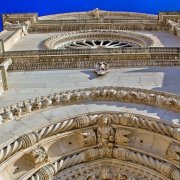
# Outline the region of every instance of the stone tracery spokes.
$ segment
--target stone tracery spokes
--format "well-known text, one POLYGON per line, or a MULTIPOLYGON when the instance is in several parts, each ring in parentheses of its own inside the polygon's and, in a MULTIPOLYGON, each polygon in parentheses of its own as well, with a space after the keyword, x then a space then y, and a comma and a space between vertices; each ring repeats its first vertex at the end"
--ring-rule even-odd
POLYGON ((139 45, 134 43, 130 42, 115 40, 80 40, 82 41, 78 40, 80 41, 74 41, 66 43, 61 45, 58 45, 54 48, 57 49, 89 49, 106 48, 116 48, 133 47, 140 47, 139 45))
POLYGON ((152 39, 142 34, 138 33, 122 31, 114 30, 107 30, 109 29, 104 30, 98 29, 94 29, 96 30, 87 30, 64 33, 64 34, 54 36, 45 40, 44 44, 45 48, 50 49, 65 49, 69 48, 74 49, 81 48, 79 49, 96 48, 102 47, 105 48, 111 48, 132 47, 148 47, 152 45, 154 43, 152 39))

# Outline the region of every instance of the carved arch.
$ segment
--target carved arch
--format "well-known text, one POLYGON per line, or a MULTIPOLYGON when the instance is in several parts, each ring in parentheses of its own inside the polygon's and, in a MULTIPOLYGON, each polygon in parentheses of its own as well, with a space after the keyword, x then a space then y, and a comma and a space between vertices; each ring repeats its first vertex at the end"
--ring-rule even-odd
MULTIPOLYGON (((167 132, 173 132, 174 126, 170 127, 168 123, 160 122, 154 119, 152 120, 147 117, 141 117, 141 115, 136 115, 124 113, 111 112, 111 113, 103 112, 87 115, 85 115, 53 124, 51 126, 43 128, 34 132, 29 133, 22 136, 4 150, 4 154, 1 150, 1 154, 9 155, 9 163, 12 163, 14 158, 16 166, 18 166, 18 160, 25 168, 28 164, 23 164, 23 158, 32 158, 35 164, 30 166, 32 168, 30 172, 26 168, 26 174, 22 175, 21 179, 35 178, 46 179, 46 175, 49 178, 53 177, 61 169, 58 169, 52 173, 51 171, 59 167, 69 167, 77 164, 104 158, 113 158, 129 162, 137 163, 151 169, 163 174, 167 178, 177 179, 177 174, 179 173, 178 162, 173 160, 167 156, 166 160, 164 157, 169 150, 173 150, 168 146, 171 146, 172 142, 179 146, 179 142, 167 132), (145 146, 136 146, 137 142, 138 141, 133 138, 142 136, 142 132, 146 132, 145 134, 149 137, 154 136, 154 131, 162 135, 155 135, 162 142, 166 142, 166 148, 161 158, 159 154, 150 154, 148 151, 149 148, 145 146), (98 136, 98 131, 104 131, 102 122, 107 118, 111 119, 105 128, 105 132, 113 129, 112 135, 114 140, 108 140, 102 136, 98 136), (63 148, 68 146, 69 154, 65 150, 63 154, 63 148), (38 170, 40 167, 35 165, 39 163, 43 167, 38 170), (57 147, 60 142, 62 149, 57 147), (109 148, 110 142, 113 145, 109 148), (173 131, 169 131, 171 127, 173 131), (103 145, 99 145, 102 141, 103 145), (34 171, 35 175, 31 175, 34 171), (161 127, 163 131, 160 131, 161 127), (61 164, 65 162, 65 165, 61 164), (101 141, 97 140, 100 138, 101 141), (49 159, 47 160, 48 155, 49 159)), ((162 147, 157 148, 158 144, 155 144, 151 151, 158 152, 162 147)), ((6 155, 2 160, 8 159, 6 155)), ((16 173, 17 169, 13 171, 16 173)))

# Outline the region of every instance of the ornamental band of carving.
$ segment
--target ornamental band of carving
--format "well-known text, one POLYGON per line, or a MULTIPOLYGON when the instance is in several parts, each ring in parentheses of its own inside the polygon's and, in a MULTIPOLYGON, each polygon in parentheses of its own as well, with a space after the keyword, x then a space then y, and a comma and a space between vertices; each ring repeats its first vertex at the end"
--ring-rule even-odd
MULTIPOLYGON (((129 138, 132 134, 131 129, 130 131, 121 127, 122 128, 118 128, 117 125, 121 125, 124 127, 130 127, 139 128, 158 133, 172 138, 175 140, 179 140, 180 134, 179 128, 174 127, 164 122, 150 119, 147 117, 143 117, 136 115, 125 113, 112 113, 108 114, 102 114, 100 113, 82 116, 50 125, 34 132, 23 135, 18 139, 6 146, 0 150, 0 163, 1 163, 8 158, 22 149, 25 149, 34 145, 44 139, 57 134, 69 131, 75 129, 79 129, 91 126, 98 125, 97 130, 97 136, 93 130, 88 130, 81 132, 81 136, 83 139, 84 147, 95 145, 97 140, 99 148, 106 149, 109 154, 108 156, 111 157, 112 155, 112 149, 114 144, 121 145, 127 145, 129 142, 129 138)), ((102 150, 101 157, 107 156, 107 154, 104 155, 102 150)), ((169 152, 167 158, 169 159, 169 152)), ((179 147, 178 143, 176 146, 179 147)), ((172 147, 168 152, 171 151, 172 147)), ((178 150, 176 155, 178 155, 178 150)))
POLYGON ((35 98, 34 100, 30 100, 22 103, 18 103, 15 105, 13 105, 9 108, 4 108, 3 112, 0 115, 1 124, 5 122, 14 119, 16 116, 16 119, 20 116, 24 114, 30 113, 32 111, 37 111, 37 110, 46 108, 51 106, 60 105, 74 104, 76 103, 103 100, 108 101, 115 101, 135 103, 145 104, 159 107, 179 112, 180 110, 180 97, 169 93, 159 92, 147 90, 131 88, 108 87, 103 87, 101 88, 96 88, 82 89, 70 91, 63 93, 62 92, 53 94, 47 97, 35 98), (17 114, 17 109, 20 113, 17 114))
MULTIPOLYGON (((129 161, 131 162, 140 164, 150 168, 160 173, 166 177, 174 180, 178 180, 179 178, 179 173, 180 173, 179 169, 168 163, 154 159, 152 157, 144 155, 144 154, 137 153, 131 150, 129 150, 125 148, 114 148, 113 151, 112 157, 106 156, 102 158, 113 158, 125 161, 129 161)), ((92 161, 99 159, 101 159, 100 155, 101 153, 101 149, 89 149, 82 152, 59 160, 54 163, 51 164, 44 167, 35 173, 30 179, 36 179, 40 178, 44 179, 48 178, 50 179, 56 174, 60 171, 66 168, 68 168, 74 165, 85 162, 92 161)))

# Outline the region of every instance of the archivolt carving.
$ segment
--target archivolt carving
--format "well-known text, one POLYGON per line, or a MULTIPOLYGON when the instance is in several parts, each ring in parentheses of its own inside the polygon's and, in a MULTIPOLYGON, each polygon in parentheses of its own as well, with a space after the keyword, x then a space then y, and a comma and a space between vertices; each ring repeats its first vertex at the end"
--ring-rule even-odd
POLYGON ((99 29, 95 30, 78 31, 74 31, 66 33, 59 35, 54 36, 46 40, 44 43, 45 48, 50 49, 56 49, 61 45, 63 45, 74 41, 83 40, 119 40, 134 43, 140 46, 141 47, 147 47, 152 45, 153 44, 153 40, 146 36, 142 34, 132 32, 115 30, 102 30, 99 29))
POLYGON ((125 161, 129 161, 135 163, 137 163, 146 167, 148 167, 170 179, 177 180, 179 179, 179 175, 180 171, 176 167, 169 163, 156 159, 155 159, 150 156, 132 151, 125 148, 113 148, 113 152, 112 157, 109 157, 108 154, 104 153, 106 155, 103 157, 100 156, 101 152, 99 152, 103 149, 99 148, 94 148, 96 149, 89 149, 84 151, 77 154, 72 155, 72 156, 61 159, 57 161, 56 162, 44 167, 35 173, 36 174, 31 177, 31 179, 36 179, 40 178, 45 179, 45 177, 51 178, 60 171, 66 168, 68 168, 74 165, 85 162, 97 160, 103 158, 113 158, 125 161), (50 174, 48 173, 51 172, 50 174))
MULTIPOLYGON (((147 90, 131 88, 108 87, 104 87, 100 88, 96 88, 82 89, 77 90, 69 91, 62 93, 63 92, 53 94, 47 97, 36 98, 33 100, 24 101, 23 103, 18 103, 10 107, 8 107, 1 111, 0 116, 1 121, 4 122, 11 120, 13 120, 16 116, 16 120, 21 114, 21 116, 28 113, 49 107, 59 105, 66 105, 74 103, 78 103, 88 101, 100 101, 102 100, 107 101, 109 100, 125 102, 136 103, 146 104, 176 111, 180 112, 180 98, 179 96, 168 93, 159 92, 147 90), (21 113, 17 114, 17 109, 21 113)), ((157 131, 161 130, 154 124, 150 126, 157 131)), ((171 129, 170 129, 163 133, 171 134, 171 129)), ((160 128, 163 129, 163 127, 160 128)))
MULTIPOLYGON (((109 153, 109 157, 113 156, 112 155, 112 150, 114 142, 121 145, 127 145, 129 141, 129 136, 133 133, 128 130, 121 128, 113 129, 111 125, 120 125, 129 127, 140 128, 144 129, 165 135, 170 137, 174 139, 180 140, 180 133, 179 128, 175 127, 164 122, 150 119, 146 117, 143 117, 136 115, 125 113, 112 113, 110 114, 104 114, 98 113, 90 115, 85 115, 67 120, 57 123, 51 125, 43 128, 34 132, 23 135, 13 142, 4 147, 0 149, 0 163, 14 154, 20 150, 27 148, 48 137, 61 133, 75 129, 79 129, 91 126, 96 124, 100 126, 97 129, 97 138, 98 146, 102 148, 101 155, 103 157, 107 155, 102 153, 104 153, 103 148, 109 153)), ((84 146, 95 144, 96 140, 95 133, 92 129, 87 131, 82 131, 84 140, 88 144, 84 144, 84 146)))
POLYGON ((113 159, 102 159, 98 160, 86 163, 82 163, 66 169, 60 172, 53 177, 54 180, 59 180, 63 178, 65 179, 63 180, 73 179, 73 177, 77 179, 83 180, 87 180, 88 178, 91 180, 100 180, 100 176, 102 172, 103 169, 107 169, 111 172, 112 172, 114 180, 118 180, 125 179, 128 177, 128 180, 145 179, 155 179, 164 180, 164 177, 159 176, 159 175, 148 171, 150 170, 145 167, 143 167, 138 165, 134 166, 130 163, 128 162, 120 161, 113 159))

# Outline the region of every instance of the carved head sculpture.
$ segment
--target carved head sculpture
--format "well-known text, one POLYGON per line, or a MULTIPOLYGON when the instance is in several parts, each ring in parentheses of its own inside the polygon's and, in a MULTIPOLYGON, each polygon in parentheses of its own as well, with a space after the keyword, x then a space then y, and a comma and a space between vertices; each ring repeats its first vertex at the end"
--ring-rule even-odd
POLYGON ((103 62, 99 62, 97 63, 96 63, 94 67, 94 71, 99 75, 104 75, 108 73, 109 71, 109 65, 107 63, 103 62))
POLYGON ((111 122, 111 116, 107 114, 103 114, 99 116, 99 121, 100 125, 103 125, 101 126, 105 125, 109 125, 111 122))

